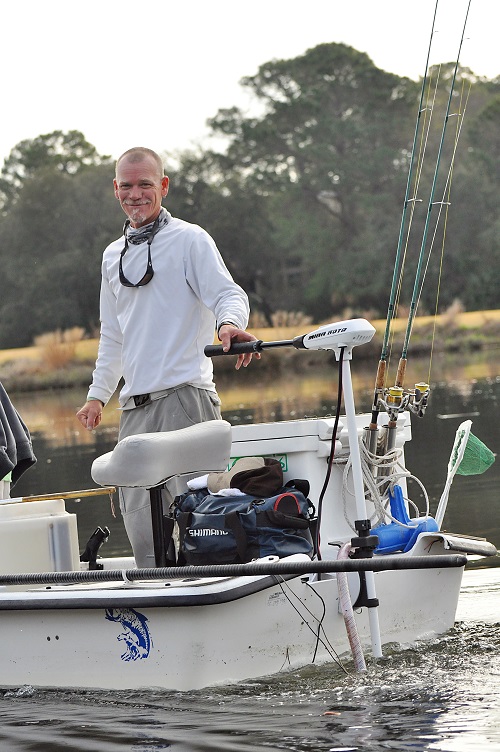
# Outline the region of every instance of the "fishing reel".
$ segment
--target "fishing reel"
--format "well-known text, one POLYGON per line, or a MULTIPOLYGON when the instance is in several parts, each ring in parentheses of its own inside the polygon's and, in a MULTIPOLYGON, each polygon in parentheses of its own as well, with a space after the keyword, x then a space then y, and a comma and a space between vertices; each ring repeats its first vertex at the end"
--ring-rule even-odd
POLYGON ((409 405, 410 410, 419 417, 423 417, 427 408, 430 391, 429 383, 420 382, 415 384, 413 392, 411 392, 411 399, 409 405))
POLYGON ((424 416, 427 407, 430 390, 429 384, 422 382, 418 382, 412 390, 404 390, 403 387, 397 386, 389 387, 385 392, 385 399, 379 395, 378 402, 390 416, 390 420, 395 420, 398 414, 407 410, 420 417, 424 416))

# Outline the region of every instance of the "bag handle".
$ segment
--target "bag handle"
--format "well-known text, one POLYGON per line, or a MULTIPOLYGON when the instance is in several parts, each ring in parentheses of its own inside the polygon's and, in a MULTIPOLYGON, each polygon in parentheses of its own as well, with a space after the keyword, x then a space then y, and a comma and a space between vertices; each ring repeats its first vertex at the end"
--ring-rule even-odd
POLYGON ((308 529, 310 525, 308 520, 301 516, 294 516, 271 510, 256 510, 257 525, 260 527, 266 526, 266 523, 271 524, 272 526, 297 529, 308 529))
POLYGON ((247 536, 240 519, 239 513, 235 510, 224 515, 226 525, 233 533, 235 539, 238 556, 240 557, 242 563, 247 562, 247 555, 248 545, 247 536))

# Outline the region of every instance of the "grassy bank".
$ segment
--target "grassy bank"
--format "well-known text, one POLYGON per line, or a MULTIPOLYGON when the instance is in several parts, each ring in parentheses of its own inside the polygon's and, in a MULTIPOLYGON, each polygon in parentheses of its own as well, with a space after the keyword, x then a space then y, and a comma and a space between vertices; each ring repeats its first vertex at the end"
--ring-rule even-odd
MULTIPOLYGON (((89 383, 97 352, 97 339, 86 339, 71 343, 71 347, 49 341, 30 347, 0 351, 0 379, 7 391, 12 392, 85 386, 89 383)), ((433 347, 435 352, 469 352, 489 347, 500 347, 500 310, 464 313, 449 313, 436 317, 419 317, 415 319, 411 341, 410 350, 413 355, 426 354, 433 347)), ((314 329, 315 325, 258 329, 251 329, 257 338, 265 341, 288 340, 314 329)), ((258 368, 279 369, 286 366, 294 351, 290 347, 277 350, 266 350, 258 368)), ((377 331, 371 343, 360 348, 356 358, 379 359, 385 327, 385 321, 372 321, 377 331)), ((397 319, 393 326, 394 335, 393 348, 396 352, 400 351, 406 328, 406 319, 397 319)), ((324 354, 309 352, 294 361, 294 368, 308 368, 320 356, 324 361, 324 354)), ((216 371, 231 370, 234 366, 234 358, 219 358, 214 361, 216 371)))

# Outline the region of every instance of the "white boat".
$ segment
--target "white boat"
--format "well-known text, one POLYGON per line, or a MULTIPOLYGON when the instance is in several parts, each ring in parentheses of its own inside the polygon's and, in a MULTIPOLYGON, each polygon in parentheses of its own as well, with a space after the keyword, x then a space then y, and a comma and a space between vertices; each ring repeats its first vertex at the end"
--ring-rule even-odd
MULTIPOLYGON (((335 351, 343 386, 345 415, 340 418, 317 418, 231 427, 226 421, 212 421, 175 432, 132 436, 118 443, 114 450, 94 461, 91 475, 99 486, 140 486, 150 489, 155 535, 156 568, 140 570, 129 557, 81 562, 76 517, 65 510, 64 497, 32 501, 7 498, 0 503, 0 615, 5 649, 0 660, 2 686, 133 688, 152 687, 187 690, 240 681, 343 658, 349 666, 351 652, 356 670, 365 669, 365 655, 381 656, 388 642, 409 643, 441 633, 453 627, 466 555, 495 556, 496 548, 485 540, 447 533, 425 509, 421 515, 409 510, 403 447, 411 438, 411 413, 420 411, 427 394, 419 388, 408 391, 396 407, 389 394, 389 413, 381 414, 376 433, 378 447, 390 433, 388 461, 368 453, 374 437, 365 430, 373 416, 355 413, 350 368, 352 349, 372 339, 374 329, 366 320, 357 319, 324 326, 289 343, 246 343, 257 348, 282 345, 335 351), (159 493, 164 485, 174 494, 186 489, 188 479, 228 468, 237 457, 278 457, 286 480, 301 478, 310 481, 309 497, 320 513, 316 555, 295 554, 279 559, 271 555, 249 563, 196 566, 168 566, 159 493), (399 489, 390 508, 386 488, 399 489), (382 500, 376 498, 377 480, 382 490, 382 500)), ((454 470, 459 460, 455 451, 440 509, 441 522, 454 470)))

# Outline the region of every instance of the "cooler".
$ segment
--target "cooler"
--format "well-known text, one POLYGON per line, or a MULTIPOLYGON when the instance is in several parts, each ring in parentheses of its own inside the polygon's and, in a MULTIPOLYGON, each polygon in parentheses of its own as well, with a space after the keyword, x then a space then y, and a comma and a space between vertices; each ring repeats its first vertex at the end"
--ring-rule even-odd
MULTIPOLYGON (((290 421, 232 426, 231 462, 240 457, 255 456, 272 457, 279 460, 283 469, 285 481, 295 478, 307 479, 310 484, 310 499, 317 511, 319 498, 324 484, 327 471, 335 418, 313 418, 290 421)), ((323 558, 336 557, 338 549, 332 550, 332 544, 348 540, 355 534, 347 521, 346 517, 353 523, 356 518, 355 501, 352 491, 353 483, 349 473, 344 487, 345 463, 334 464, 326 493, 323 501, 321 535, 323 558)), ((339 422, 335 445, 334 458, 346 458, 349 453, 349 441, 347 429, 343 423, 339 422)), ((411 436, 409 418, 405 412, 398 419, 397 446, 402 447, 411 436)), ((365 428, 370 421, 370 415, 356 415, 358 437, 362 436, 365 428)), ((369 517, 374 511, 371 504, 367 511, 369 517)))

